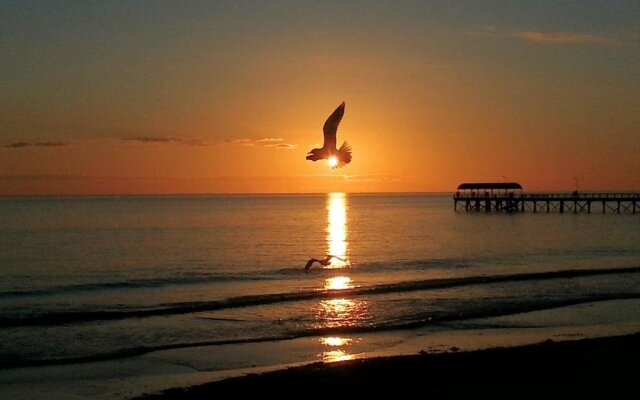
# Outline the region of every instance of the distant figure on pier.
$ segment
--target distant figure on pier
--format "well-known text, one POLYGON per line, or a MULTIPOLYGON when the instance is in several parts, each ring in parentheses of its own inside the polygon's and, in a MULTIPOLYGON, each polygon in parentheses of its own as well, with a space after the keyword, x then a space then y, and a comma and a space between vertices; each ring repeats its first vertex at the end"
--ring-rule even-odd
POLYGON ((323 259, 319 259, 311 258, 307 263, 305 267, 305 271, 308 271, 312 266, 317 261, 320 265, 324 266, 328 266, 333 258, 335 258, 342 261, 346 263, 347 262, 346 260, 336 256, 332 255, 328 255, 323 259))

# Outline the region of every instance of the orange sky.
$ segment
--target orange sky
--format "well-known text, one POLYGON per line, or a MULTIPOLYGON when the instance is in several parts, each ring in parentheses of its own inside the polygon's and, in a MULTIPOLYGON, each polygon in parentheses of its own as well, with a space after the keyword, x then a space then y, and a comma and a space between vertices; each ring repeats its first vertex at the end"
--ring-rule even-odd
POLYGON ((640 77, 640 5, 635 2, 587 3, 579 7, 554 2, 513 2, 506 6, 501 2, 411 3, 336 3, 294 2, 213 4, 209 3, 68 3, 2 4, 0 10, 3 33, 0 37, 6 55, 0 63, 0 194, 282 193, 319 192, 452 191, 462 181, 519 181, 528 190, 574 190, 577 177, 580 190, 640 190, 640 77), (343 99, 347 108, 338 132, 338 143, 348 139, 353 148, 353 163, 333 171, 324 163, 304 160, 308 150, 322 143, 322 124, 343 99))

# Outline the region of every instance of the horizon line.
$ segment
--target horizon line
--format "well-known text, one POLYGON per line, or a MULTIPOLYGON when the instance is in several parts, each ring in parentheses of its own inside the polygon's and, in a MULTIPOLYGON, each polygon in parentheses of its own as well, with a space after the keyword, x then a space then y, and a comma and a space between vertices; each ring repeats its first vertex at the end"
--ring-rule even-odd
MULTIPOLYGON (((0 198, 33 197, 186 197, 231 196, 308 196, 327 195, 333 193, 341 193, 353 195, 423 195, 427 194, 434 195, 451 195, 456 193, 456 189, 452 191, 373 191, 369 192, 363 191, 354 192, 342 191, 314 192, 219 192, 197 193, 180 192, 170 193, 76 193, 60 194, 52 193, 48 194, 44 193, 40 194, 0 194, 0 198)), ((619 190, 601 189, 592 189, 588 190, 581 190, 580 193, 640 193, 640 189, 623 189, 619 190)), ((542 193, 571 193, 575 190, 539 190, 528 192, 533 194, 542 193)))

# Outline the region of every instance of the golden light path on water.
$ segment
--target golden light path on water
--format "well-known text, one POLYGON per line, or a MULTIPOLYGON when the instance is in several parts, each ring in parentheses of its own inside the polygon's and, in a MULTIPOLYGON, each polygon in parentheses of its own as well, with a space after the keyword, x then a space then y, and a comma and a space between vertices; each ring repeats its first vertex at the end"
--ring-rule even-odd
POLYGON ((324 288, 326 290, 338 290, 349 289, 354 288, 350 277, 346 276, 336 276, 325 279, 324 288))
POLYGON ((353 339, 341 337, 324 337, 320 339, 320 343, 328 347, 328 349, 319 354, 323 361, 327 362, 331 362, 342 361, 352 359, 356 356, 348 353, 346 347, 352 343, 353 339))
MULTIPOLYGON (((330 193, 327 198, 327 222, 326 235, 328 254, 341 258, 333 258, 326 269, 346 269, 350 264, 348 256, 348 241, 347 196, 343 193, 330 193)), ((318 328, 337 328, 353 326, 369 318, 367 302, 362 299, 334 298, 321 300, 317 305, 315 313, 318 328)), ((323 362, 334 362, 352 359, 356 356, 351 353, 350 347, 355 339, 338 336, 320 337, 320 343, 327 347, 318 356, 323 362)), ((325 279, 323 289, 330 291, 337 291, 354 288, 351 277, 346 274, 333 276, 325 279)))
MULTIPOLYGON (((343 298, 334 298, 320 301, 316 309, 315 316, 317 321, 316 328, 337 328, 353 326, 366 320, 369 318, 368 309, 366 301, 343 298)), ((353 359, 355 355, 351 353, 349 348, 355 339, 339 336, 320 337, 320 343, 327 347, 318 356, 322 361, 331 362, 353 359)))
POLYGON ((326 268, 343 268, 348 265, 348 248, 347 209, 346 195, 343 193, 329 193, 327 200, 327 207, 328 217, 327 234, 328 254, 338 257, 346 261, 334 258, 331 260, 330 265, 326 268))

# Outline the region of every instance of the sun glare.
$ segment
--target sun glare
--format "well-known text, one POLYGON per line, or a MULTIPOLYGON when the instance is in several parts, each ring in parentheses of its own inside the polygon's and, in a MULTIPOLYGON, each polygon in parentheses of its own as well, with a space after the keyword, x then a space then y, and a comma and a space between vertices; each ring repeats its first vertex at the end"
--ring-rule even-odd
POLYGON ((320 354, 324 362, 337 362, 342 361, 351 360, 355 358, 355 356, 347 353, 342 350, 334 350, 330 351, 326 351, 320 354))
POLYGON ((320 342, 325 345, 333 347, 337 347, 341 346, 348 345, 353 341, 353 339, 341 337, 324 337, 320 339, 320 342))
POLYGON ((349 265, 347 253, 348 248, 347 212, 346 194, 342 193, 329 193, 327 200, 328 222, 326 230, 327 234, 328 254, 341 258, 333 258, 327 268, 343 268, 349 265), (342 259, 347 261, 339 260, 342 259))
POLYGON ((327 362, 331 362, 347 360, 353 359, 355 356, 349 353, 347 347, 352 344, 353 339, 341 337, 324 337, 320 339, 320 343, 330 348, 326 350, 319 354, 323 361, 327 362))
POLYGON ((334 156, 330 157, 329 156, 328 162, 329 166, 333 168, 333 167, 337 166, 338 162, 337 158, 334 156))
POLYGON ((329 278, 325 280, 324 287, 327 290, 341 290, 354 288, 354 286, 351 282, 351 278, 346 276, 337 276, 335 277, 329 278))

